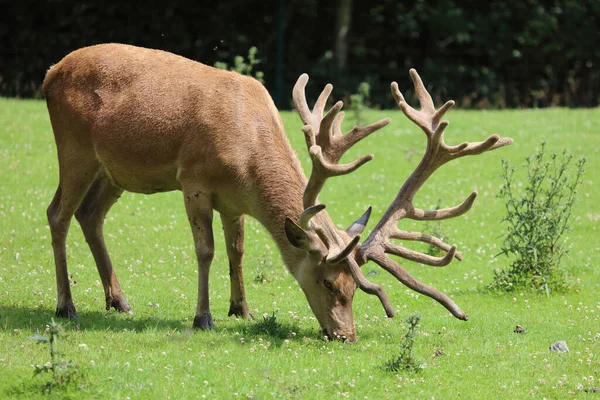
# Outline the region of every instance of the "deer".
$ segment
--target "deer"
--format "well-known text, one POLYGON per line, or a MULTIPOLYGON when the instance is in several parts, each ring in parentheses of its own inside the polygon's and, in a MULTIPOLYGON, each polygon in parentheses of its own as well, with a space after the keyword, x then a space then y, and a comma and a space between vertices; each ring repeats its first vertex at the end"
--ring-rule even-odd
POLYGON ((345 230, 338 229, 317 197, 329 178, 352 173, 374 157, 371 153, 345 165, 338 162, 350 147, 389 124, 389 118, 342 133, 343 104, 340 100, 324 113, 333 85, 327 84, 310 110, 305 93, 309 75, 301 74, 292 91, 293 103, 303 123, 302 129, 313 167, 308 180, 287 138, 280 115, 265 87, 253 78, 207 66, 172 53, 121 44, 102 44, 75 50, 49 69, 42 85, 57 147, 59 184, 47 211, 57 278, 57 317, 77 318, 67 270, 66 240, 73 215, 78 221, 94 259, 104 289, 106 310, 132 311, 122 291, 105 244, 103 228, 106 215, 125 191, 146 194, 180 190, 194 241, 198 270, 198 299, 192 327, 207 331, 215 328, 209 304, 209 273, 214 254, 213 219, 216 210, 222 222, 230 274, 230 316, 247 318, 251 315, 246 299, 242 269, 245 215, 254 218, 267 229, 279 250, 284 265, 298 283, 326 338, 356 342, 352 302, 357 289, 378 297, 388 318, 394 317, 394 309, 384 289, 364 276, 361 267, 371 260, 409 288, 436 300, 458 319, 467 320, 467 315, 445 294, 415 279, 390 255, 436 267, 446 266, 454 259, 463 260, 457 248, 425 234, 398 229, 401 219, 428 221, 458 217, 470 209, 477 195, 476 190, 459 206, 431 211, 419 209, 412 203, 416 193, 438 167, 456 158, 479 154, 511 144, 512 140, 495 134, 481 142, 445 145, 444 132, 449 123, 441 118, 455 103, 450 100, 437 110, 416 70, 409 70, 421 107, 420 111, 408 105, 395 82, 391 84, 392 93, 403 114, 424 131, 428 142, 423 158, 364 242, 360 240, 371 214, 371 207, 345 230), (426 242, 446 251, 446 256, 436 258, 404 247, 393 240, 426 242))

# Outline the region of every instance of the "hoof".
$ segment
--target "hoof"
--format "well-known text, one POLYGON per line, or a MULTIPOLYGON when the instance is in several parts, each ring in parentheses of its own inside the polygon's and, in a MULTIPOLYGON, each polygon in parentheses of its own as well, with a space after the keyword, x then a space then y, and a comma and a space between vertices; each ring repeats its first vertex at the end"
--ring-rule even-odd
POLYGON ((210 312, 209 312, 204 315, 200 316, 195 316, 193 324, 193 328, 203 330, 212 330, 216 329, 213 323, 212 316, 210 312))
POLYGON ((110 310, 111 307, 115 309, 116 311, 131 314, 133 314, 132 309, 132 308, 124 297, 120 297, 107 298, 106 301, 106 310, 110 310))
POLYGON ((253 318, 252 314, 249 311, 248 304, 244 301, 240 302, 231 302, 230 304, 230 308, 228 314, 228 316, 233 316, 245 318, 251 317, 253 318))
POLYGON ((56 317, 63 318, 74 319, 78 318, 78 315, 74 306, 71 302, 65 306, 61 307, 57 307, 56 311, 55 313, 56 317))

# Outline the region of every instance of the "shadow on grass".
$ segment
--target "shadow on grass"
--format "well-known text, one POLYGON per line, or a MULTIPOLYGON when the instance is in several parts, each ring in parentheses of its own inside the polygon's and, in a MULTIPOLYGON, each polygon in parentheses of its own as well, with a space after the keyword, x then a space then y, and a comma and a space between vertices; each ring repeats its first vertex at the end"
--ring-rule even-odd
MULTIPOLYGON (((0 305, 0 330, 4 330, 8 333, 16 330, 25 331, 43 331, 45 327, 53 318, 62 325, 66 331, 106 331, 121 332, 126 331, 139 333, 148 332, 178 332, 183 335, 177 335, 171 338, 188 337, 195 332, 201 334, 202 332, 191 328, 191 322, 185 321, 178 318, 149 317, 121 314, 114 311, 80 311, 77 319, 70 320, 61 318, 56 318, 52 309, 35 309, 24 307, 0 305)), ((248 341, 262 339, 270 342, 275 347, 281 346, 285 340, 293 341, 304 340, 320 340, 318 329, 304 329, 293 323, 279 320, 276 315, 272 315, 246 321, 241 319, 235 320, 234 324, 228 323, 218 324, 214 333, 222 332, 238 341, 240 336, 248 341)))
POLYGON ((230 325, 224 326, 221 330, 230 334, 240 336, 235 340, 239 342, 241 337, 246 342, 262 339, 268 341, 273 347, 279 347, 283 345, 286 340, 292 342, 309 340, 318 341, 319 337, 317 329, 305 329, 293 323, 278 320, 276 314, 269 316, 265 316, 239 324, 234 326, 230 325))
POLYGON ((79 312, 79 318, 70 320, 55 317, 54 311, 47 309, 33 309, 25 307, 9 306, 0 305, 0 328, 7 331, 20 330, 41 330, 52 318, 61 323, 66 330, 107 331, 130 331, 134 332, 155 331, 183 331, 189 327, 187 322, 176 319, 167 319, 159 317, 139 317, 120 314, 113 311, 109 312, 105 311, 79 312))

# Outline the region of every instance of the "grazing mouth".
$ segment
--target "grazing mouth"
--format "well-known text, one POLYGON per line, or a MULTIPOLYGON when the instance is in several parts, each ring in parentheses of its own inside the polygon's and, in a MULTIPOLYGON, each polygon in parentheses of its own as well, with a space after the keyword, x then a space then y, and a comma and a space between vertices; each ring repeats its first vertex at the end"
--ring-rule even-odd
POLYGON ((327 330, 328 329, 322 329, 322 332, 324 336, 325 340, 330 341, 335 340, 339 340, 345 343, 354 343, 357 341, 355 340, 350 340, 344 335, 340 335, 335 332, 332 333, 334 334, 329 334, 327 330))

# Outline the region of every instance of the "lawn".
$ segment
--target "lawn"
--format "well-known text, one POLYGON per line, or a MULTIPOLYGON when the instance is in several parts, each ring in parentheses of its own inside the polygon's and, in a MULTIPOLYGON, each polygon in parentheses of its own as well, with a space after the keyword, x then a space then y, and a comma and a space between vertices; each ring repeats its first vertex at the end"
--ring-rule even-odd
MULTIPOLYGON (((465 257, 443 269, 401 262, 415 277, 449 294, 469 315, 468 323, 455 319, 437 302, 409 291, 373 263, 363 267, 373 281, 383 284, 398 314, 388 320, 377 298, 358 291, 353 304, 359 340, 355 345, 324 341, 300 288, 284 268, 271 238, 255 220, 247 219, 245 273, 248 302, 256 321, 228 317, 229 287, 228 264, 218 217, 215 221, 216 253, 211 272, 211 302, 216 331, 196 333, 190 329, 195 310, 197 274, 192 240, 180 192, 148 196, 126 193, 110 212, 105 227, 107 244, 123 289, 136 314, 126 315, 104 310, 104 295, 95 266, 77 222, 73 221, 68 241, 69 264, 73 295, 80 318, 75 322, 62 321, 65 334, 57 339, 61 356, 81 365, 84 379, 69 387, 56 389, 48 396, 40 393, 49 376, 33 377, 34 365, 50 361, 49 346, 27 339, 37 332, 45 334, 55 310, 56 296, 53 257, 45 211, 55 191, 58 177, 56 151, 44 102, 0 98, 0 398, 240 398, 470 398, 597 398, 590 390, 600 386, 600 237, 599 232, 600 110, 450 111, 446 142, 479 141, 494 133, 514 138, 514 145, 482 155, 460 159, 441 168, 419 193, 414 203, 423 208, 457 205, 476 187, 480 195, 469 214, 443 223, 443 230, 465 257), (576 291, 547 298, 531 292, 496 294, 486 290, 495 269, 509 265, 506 257, 495 258, 502 240, 504 205, 496 196, 501 184, 501 157, 518 166, 544 141, 553 153, 566 148, 589 159, 569 234, 570 256, 562 260, 576 278, 576 291), (414 343, 414 354, 424 368, 419 372, 388 372, 384 366, 400 353, 400 344, 409 326, 404 320, 415 313, 423 318, 414 343), (548 347, 557 340, 565 340, 571 350, 567 355, 548 352, 548 347), (517 323, 527 330, 523 335, 513 332, 517 323)), ((321 196, 335 222, 345 227, 371 205, 374 211, 367 229, 371 230, 421 156, 426 138, 397 110, 365 112, 363 119, 371 121, 390 116, 393 123, 352 149, 347 159, 372 152, 376 158, 353 174, 329 180, 321 196)), ((283 112, 286 131, 306 170, 311 170, 297 114, 283 112)), ((424 230, 424 224, 403 220, 403 229, 424 230)), ((354 116, 348 112, 346 126, 351 128, 354 116)))

